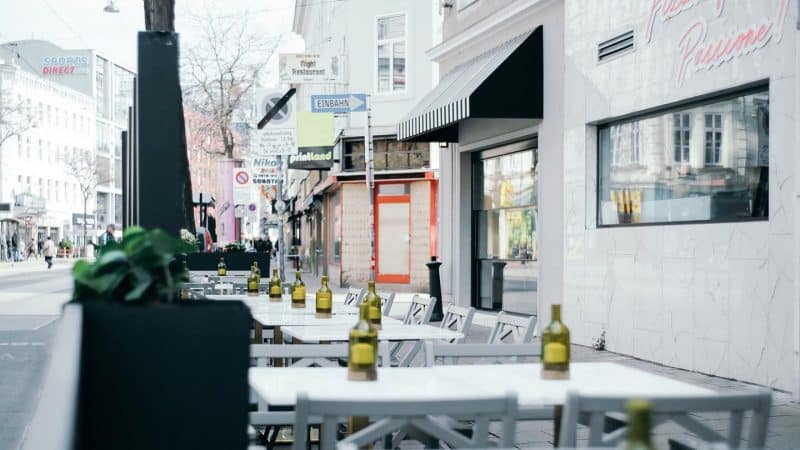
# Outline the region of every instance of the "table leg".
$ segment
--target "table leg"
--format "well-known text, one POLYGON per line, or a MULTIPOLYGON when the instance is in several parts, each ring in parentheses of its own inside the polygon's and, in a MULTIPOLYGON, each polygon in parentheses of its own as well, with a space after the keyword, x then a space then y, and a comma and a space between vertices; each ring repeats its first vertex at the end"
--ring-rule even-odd
POLYGON ((559 447, 562 418, 563 409, 563 405, 554 405, 554 420, 553 418, 554 425, 554 447, 559 447))
POLYGON ((254 338, 253 340, 255 344, 263 344, 263 327, 260 322, 259 322, 255 320, 252 322, 254 323, 253 328, 254 326, 254 338))
MULTIPOLYGON (((279 326, 276 326, 273 331, 274 334, 273 339, 273 343, 277 345, 278 344, 283 344, 283 339, 281 330, 279 326)), ((273 361, 274 367, 283 367, 284 365, 283 359, 278 358, 273 361)))

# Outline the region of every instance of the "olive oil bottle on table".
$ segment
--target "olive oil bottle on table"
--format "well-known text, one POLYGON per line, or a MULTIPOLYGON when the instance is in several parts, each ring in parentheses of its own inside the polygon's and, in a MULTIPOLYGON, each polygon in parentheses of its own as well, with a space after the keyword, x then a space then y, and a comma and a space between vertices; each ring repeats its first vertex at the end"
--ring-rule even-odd
POLYGON ((254 261, 251 267, 251 271, 252 270, 257 274, 260 279, 261 276, 261 272, 257 262, 255 261, 254 261))
POLYGON ((260 277, 255 267, 253 267, 248 277, 247 282, 247 294, 250 296, 258 296, 259 294, 260 281, 260 277))
POLYGON ((322 286, 316 291, 316 310, 315 315, 319 318, 328 318, 332 317, 332 292, 328 286, 328 277, 324 275, 321 279, 322 286))
POLYGON ((224 260, 225 259, 221 257, 218 264, 217 269, 217 275, 221 277, 226 276, 227 270, 226 264, 224 260))
POLYGON ((542 336, 542 379, 569 379, 570 346, 570 339, 569 330, 561 321, 561 304, 553 304, 551 307, 551 321, 543 331, 542 336))
POLYGON ((351 330, 349 334, 348 371, 348 379, 355 381, 369 381, 377 379, 377 372, 376 367, 378 340, 378 330, 370 323, 369 316, 370 305, 365 301, 359 306, 359 320, 351 330))
POLYGON ((306 304, 306 289, 301 277, 299 270, 296 274, 296 279, 292 287, 292 292, 291 297, 292 307, 299 308, 305 308, 306 304))
POLYGON ((278 275, 278 269, 273 269, 272 277, 269 282, 269 297, 270 301, 280 302, 282 298, 282 283, 280 278, 278 275))
POLYGON ((381 300, 377 294, 375 288, 375 282, 371 279, 368 283, 368 291, 363 300, 363 303, 367 303, 369 306, 369 321, 375 328, 379 330, 382 328, 381 300))
POLYGON ((652 407, 651 403, 645 400, 633 399, 627 402, 626 406, 628 417, 628 431, 625 443, 622 447, 627 450, 654 450, 655 448, 652 443, 651 438, 651 413, 652 407))

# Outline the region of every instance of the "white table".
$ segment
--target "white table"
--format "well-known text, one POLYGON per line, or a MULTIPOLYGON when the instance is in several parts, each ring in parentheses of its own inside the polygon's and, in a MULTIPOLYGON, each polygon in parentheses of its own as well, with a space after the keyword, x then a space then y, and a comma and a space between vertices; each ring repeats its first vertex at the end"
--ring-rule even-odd
MULTIPOLYGON (((358 319, 355 315, 349 314, 335 314, 329 318, 317 318, 314 314, 276 313, 252 311, 253 318, 264 327, 281 327, 282 330, 290 326, 335 326, 349 328, 355 325, 358 319)), ((382 321, 385 324, 398 324, 402 323, 401 321, 383 316, 382 321)))
MULTIPOLYGON (((283 299, 279 302, 271 301, 267 295, 252 296, 244 295, 219 295, 213 294, 205 296, 210 300, 223 301, 242 301, 250 309, 253 314, 259 313, 304 314, 314 315, 316 312, 316 301, 314 296, 307 296, 304 308, 296 308, 291 306, 291 300, 287 298, 283 299)), ((346 305, 340 302, 333 302, 332 307, 333 314, 358 314, 358 308, 354 306, 346 305)))
POLYGON ((542 380, 540 374, 541 364, 453 365, 429 367, 378 367, 378 380, 374 382, 347 381, 346 368, 283 368, 257 367, 249 369, 249 384, 261 400, 269 406, 294 406, 298 392, 306 392, 312 398, 330 400, 370 399, 376 402, 398 400, 447 400, 500 396, 510 391, 517 393, 520 409, 534 409, 546 406, 563 405, 569 389, 588 394, 618 395, 635 397, 714 396, 714 391, 637 369, 613 363, 572 363, 570 380, 542 380))
MULTIPOLYGON (((378 333, 379 340, 398 341, 439 340, 460 339, 464 337, 463 333, 456 331, 428 325, 409 325, 397 323, 395 319, 388 320, 384 317, 382 323, 382 328, 378 333)), ((349 340, 350 327, 338 324, 330 324, 328 325, 306 326, 283 326, 282 331, 284 336, 289 336, 296 340, 308 342, 313 341, 317 342, 324 341, 340 342, 349 340)))

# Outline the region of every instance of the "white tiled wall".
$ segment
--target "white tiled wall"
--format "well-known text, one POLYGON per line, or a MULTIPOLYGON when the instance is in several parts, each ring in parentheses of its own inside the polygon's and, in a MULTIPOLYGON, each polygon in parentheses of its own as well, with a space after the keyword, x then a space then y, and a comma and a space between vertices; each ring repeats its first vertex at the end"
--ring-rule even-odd
POLYGON ((703 1, 663 23, 657 21, 652 43, 642 39, 651 0, 566 1, 565 20, 564 175, 565 222, 564 319, 573 325, 573 340, 588 345, 606 329, 608 349, 686 369, 759 383, 791 391, 795 382, 796 297, 795 280, 796 267, 794 203, 796 191, 794 177, 797 164, 797 38, 797 7, 792 0, 784 23, 783 40, 773 39, 762 48, 709 70, 694 73, 680 86, 675 79, 679 57, 678 42, 685 29, 697 18, 707 21, 709 41, 741 27, 771 17, 784 0, 753 0, 727 1, 718 17, 711 1, 703 1), (728 224, 651 226, 597 229, 595 222, 597 140, 592 123, 768 78, 770 85, 770 221, 728 224), (630 28, 635 30, 635 52, 598 65, 596 44, 630 28))

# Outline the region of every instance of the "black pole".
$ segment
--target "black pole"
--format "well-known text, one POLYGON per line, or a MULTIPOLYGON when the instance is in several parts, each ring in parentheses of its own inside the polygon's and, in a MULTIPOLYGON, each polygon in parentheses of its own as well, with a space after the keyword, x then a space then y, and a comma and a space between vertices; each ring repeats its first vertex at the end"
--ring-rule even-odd
POLYGON ((431 262, 425 263, 429 271, 429 288, 430 296, 436 298, 436 302, 430 318, 431 321, 439 322, 443 319, 441 285, 439 269, 442 263, 438 261, 436 256, 431 256, 431 262))

